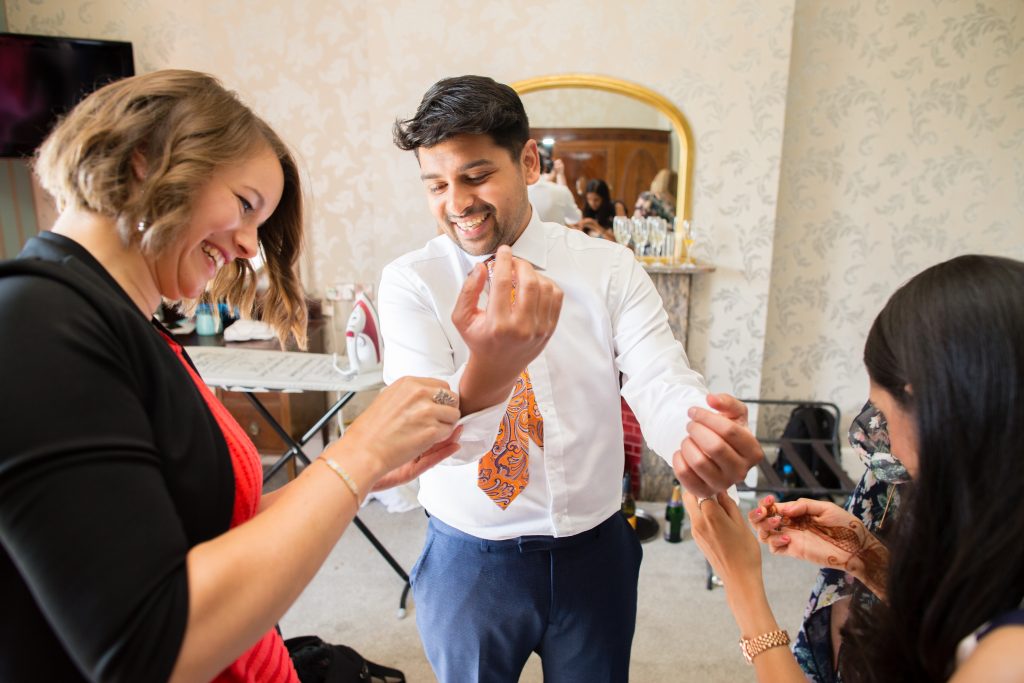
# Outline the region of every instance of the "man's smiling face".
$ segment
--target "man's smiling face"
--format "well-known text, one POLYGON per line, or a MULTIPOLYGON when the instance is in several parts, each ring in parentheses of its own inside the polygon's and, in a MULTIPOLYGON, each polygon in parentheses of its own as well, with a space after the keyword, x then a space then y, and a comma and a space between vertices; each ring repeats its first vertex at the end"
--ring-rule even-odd
POLYGON ((441 229, 466 252, 472 255, 493 254, 501 244, 513 245, 528 223, 532 212, 525 187, 538 179, 539 161, 535 141, 529 139, 517 159, 513 159, 508 150, 496 144, 489 135, 474 135, 465 134, 453 137, 429 148, 424 147, 417 150, 423 184, 427 193, 429 206, 441 229))

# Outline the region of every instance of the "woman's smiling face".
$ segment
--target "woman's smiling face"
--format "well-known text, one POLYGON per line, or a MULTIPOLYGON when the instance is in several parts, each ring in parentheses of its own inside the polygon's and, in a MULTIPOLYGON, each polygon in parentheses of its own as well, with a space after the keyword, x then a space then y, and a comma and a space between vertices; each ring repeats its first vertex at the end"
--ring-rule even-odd
POLYGON ((257 228, 272 215, 282 196, 284 180, 281 164, 269 146, 263 146, 247 160, 219 168, 197 193, 188 224, 177 241, 166 248, 156 257, 148 258, 148 265, 161 296, 173 300, 198 298, 222 266, 239 258, 251 258, 258 253, 257 228))

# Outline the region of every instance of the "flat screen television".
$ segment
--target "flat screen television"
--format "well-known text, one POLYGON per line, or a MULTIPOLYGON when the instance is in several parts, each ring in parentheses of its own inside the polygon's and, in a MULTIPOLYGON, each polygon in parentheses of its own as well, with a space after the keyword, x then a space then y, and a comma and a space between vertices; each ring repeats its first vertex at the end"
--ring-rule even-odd
POLYGON ((85 96, 106 83, 134 74, 132 44, 127 42, 7 33, 0 33, 0 157, 15 157, 31 155, 53 127, 57 118, 68 111, 85 96))

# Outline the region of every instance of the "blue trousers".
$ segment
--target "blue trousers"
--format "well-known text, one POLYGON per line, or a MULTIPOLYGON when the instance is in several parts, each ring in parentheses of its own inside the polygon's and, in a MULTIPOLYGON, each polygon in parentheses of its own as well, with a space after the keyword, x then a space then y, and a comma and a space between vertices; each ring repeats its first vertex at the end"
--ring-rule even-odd
POLYGON ((642 551, 634 532, 618 511, 594 529, 568 538, 530 536, 491 542, 461 532, 431 517, 423 551, 411 572, 417 625, 428 658, 440 683, 515 683, 532 651, 541 657, 545 681, 556 683, 625 683, 628 679, 630 653, 636 618, 637 584, 642 551))

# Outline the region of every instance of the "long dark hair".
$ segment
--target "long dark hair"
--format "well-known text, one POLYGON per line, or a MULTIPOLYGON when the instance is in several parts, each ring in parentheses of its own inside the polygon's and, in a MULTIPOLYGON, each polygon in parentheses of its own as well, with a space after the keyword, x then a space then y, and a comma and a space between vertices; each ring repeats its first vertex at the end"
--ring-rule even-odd
POLYGON ((916 428, 919 466, 889 544, 891 555, 886 601, 867 607, 854 598, 848 623, 843 632, 841 667, 846 681, 945 681, 953 672, 957 642, 994 617, 1019 605, 1024 595, 1024 507, 1019 500, 1024 490, 1024 268, 1022 261, 968 254, 924 270, 896 292, 874 322, 866 342, 864 359, 871 381, 891 394, 910 415, 916 428))
POLYGON ((601 205, 596 209, 592 209, 585 200, 582 214, 584 218, 593 218, 597 223, 603 227, 608 228, 612 227, 612 219, 615 214, 614 205, 611 200, 609 187, 605 181, 600 179, 592 179, 586 184, 585 193, 596 193, 601 199, 601 205))

